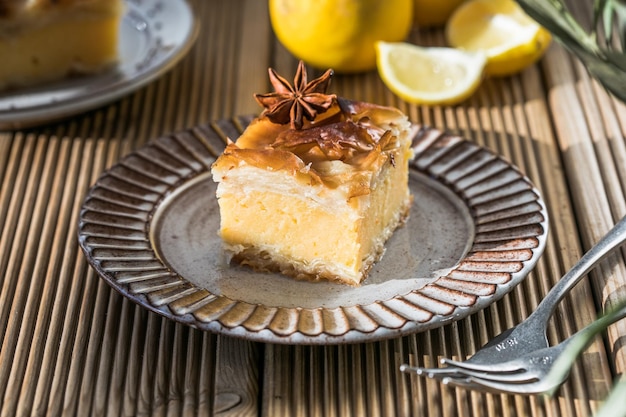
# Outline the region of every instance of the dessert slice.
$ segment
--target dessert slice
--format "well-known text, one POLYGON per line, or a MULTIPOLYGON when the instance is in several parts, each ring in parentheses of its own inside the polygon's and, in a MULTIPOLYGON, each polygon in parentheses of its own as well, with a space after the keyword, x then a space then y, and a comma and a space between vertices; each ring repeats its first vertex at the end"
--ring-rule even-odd
POLYGON ((406 116, 397 109, 348 100, 325 94, 332 74, 330 70, 321 77, 308 83, 304 65, 301 61, 292 86, 270 68, 270 77, 276 93, 255 96, 265 109, 234 143, 230 142, 212 167, 213 179, 218 182, 217 193, 221 218, 220 234, 225 247, 234 260, 260 270, 277 271, 299 279, 335 281, 352 285, 360 285, 372 266, 383 255, 385 242, 407 217, 412 200, 408 187, 408 161, 412 154, 410 147, 410 124, 406 116))
POLYGON ((95 73, 110 67, 118 58, 118 47, 119 27, 124 7, 122 0, 0 0, 0 57, 7 57, 0 66, 0 90, 12 87, 22 87, 61 79, 72 74, 95 73))

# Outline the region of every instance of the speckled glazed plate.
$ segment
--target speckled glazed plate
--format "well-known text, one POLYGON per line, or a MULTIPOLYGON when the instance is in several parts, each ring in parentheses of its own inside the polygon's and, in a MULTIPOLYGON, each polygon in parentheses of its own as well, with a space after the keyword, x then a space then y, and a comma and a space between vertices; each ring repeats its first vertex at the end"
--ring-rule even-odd
POLYGON ((30 88, 0 92, 0 129, 24 128, 61 119, 81 112, 90 110, 119 98, 143 86, 161 75, 171 68, 188 52, 198 33, 198 23, 190 7, 185 0, 126 0, 126 12, 120 26, 120 62, 110 70, 97 75, 77 77, 30 88))
POLYGON ((235 138, 250 119, 238 118, 192 129, 158 139, 129 155, 103 175, 90 190, 81 211, 78 237, 87 259, 105 281, 134 302, 171 319, 204 330, 263 342, 299 344, 331 344, 371 341, 430 329, 466 316, 496 301, 526 277, 543 251, 548 228, 546 211, 539 193, 522 173, 498 156, 462 138, 425 127, 417 127, 413 143, 417 155, 411 163, 410 186, 415 198, 408 223, 391 236, 383 259, 375 265, 366 281, 358 289, 338 284, 296 281, 278 274, 260 273, 226 263, 218 236, 219 212, 209 168, 222 150, 226 137, 235 138))

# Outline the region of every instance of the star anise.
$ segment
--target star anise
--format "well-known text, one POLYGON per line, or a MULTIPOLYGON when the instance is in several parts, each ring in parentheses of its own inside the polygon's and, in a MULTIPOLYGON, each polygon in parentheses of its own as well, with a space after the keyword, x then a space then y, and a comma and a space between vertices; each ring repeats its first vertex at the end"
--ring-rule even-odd
POLYGON ((255 94, 255 99, 266 109, 265 114, 272 122, 282 124, 290 123, 292 129, 301 129, 303 125, 303 117, 312 122, 318 113, 322 113, 329 109, 336 97, 334 94, 325 94, 334 71, 329 69, 320 77, 307 83, 307 75, 304 63, 300 60, 294 79, 293 86, 284 78, 277 74, 274 69, 270 68, 269 73, 270 81, 276 92, 265 94, 255 94))

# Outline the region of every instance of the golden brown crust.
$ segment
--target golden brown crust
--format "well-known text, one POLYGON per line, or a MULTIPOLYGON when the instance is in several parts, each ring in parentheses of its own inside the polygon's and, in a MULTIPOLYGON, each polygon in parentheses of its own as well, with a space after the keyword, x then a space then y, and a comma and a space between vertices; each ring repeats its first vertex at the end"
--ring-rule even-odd
POLYGON ((225 172, 243 163, 259 168, 274 171, 280 170, 288 172, 304 184, 322 184, 329 188, 335 188, 340 184, 352 184, 348 198, 369 193, 369 177, 387 162, 393 164, 400 145, 397 133, 404 130, 408 124, 406 117, 397 109, 338 98, 328 112, 320 116, 313 122, 306 122, 302 130, 294 130, 289 125, 275 124, 263 115, 253 121, 236 143, 229 143, 224 152, 213 165, 213 169, 225 172), (339 166, 331 162, 340 160, 339 166))

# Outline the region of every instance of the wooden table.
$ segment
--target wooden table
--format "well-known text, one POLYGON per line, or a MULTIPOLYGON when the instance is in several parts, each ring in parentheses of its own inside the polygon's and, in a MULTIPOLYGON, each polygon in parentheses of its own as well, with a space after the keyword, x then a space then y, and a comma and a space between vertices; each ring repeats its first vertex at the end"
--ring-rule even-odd
MULTIPOLYGON (((200 37, 187 57, 169 73, 142 89, 111 104, 70 119, 30 129, 0 132, 0 415, 96 416, 143 415, 385 416, 390 415, 465 416, 498 416, 591 415, 609 390, 615 376, 626 370, 626 322, 617 323, 591 346, 555 399, 486 394, 445 387, 435 382, 399 373, 398 366, 405 362, 434 366, 441 356, 466 357, 495 334, 525 318, 559 277, 626 212, 626 107, 609 96, 562 47, 554 43, 541 62, 512 77, 486 80, 470 101, 455 107, 424 107, 403 103, 386 89, 376 73, 334 76, 332 90, 339 95, 399 107, 414 121, 455 132, 502 155, 528 175, 542 193, 550 216, 550 232, 545 252, 529 278, 501 300, 470 317, 432 331, 379 342, 333 346, 295 346, 264 344, 201 332, 163 318, 132 303, 106 285, 88 265, 77 243, 77 219, 85 194, 102 172, 131 151, 162 135, 219 119, 260 112, 251 94, 270 91, 266 70, 270 65, 286 76, 295 72, 296 61, 273 38, 265 1, 251 0, 212 1, 198 0, 191 2, 201 23, 200 37)), ((591 321, 598 310, 626 291, 626 270, 623 250, 607 260, 576 288, 558 310, 548 333, 552 341, 560 340, 591 321)), ((421 45, 443 45, 441 31, 414 30, 410 40, 421 45)))

